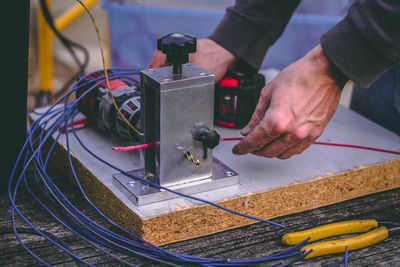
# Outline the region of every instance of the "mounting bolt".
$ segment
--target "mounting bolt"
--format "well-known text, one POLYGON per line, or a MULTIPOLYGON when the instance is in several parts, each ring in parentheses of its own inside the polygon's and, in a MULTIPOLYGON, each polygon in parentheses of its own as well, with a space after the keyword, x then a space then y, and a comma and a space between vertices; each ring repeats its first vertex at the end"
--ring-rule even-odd
POLYGON ((225 174, 227 177, 231 177, 235 175, 234 174, 232 171, 226 171, 225 174))

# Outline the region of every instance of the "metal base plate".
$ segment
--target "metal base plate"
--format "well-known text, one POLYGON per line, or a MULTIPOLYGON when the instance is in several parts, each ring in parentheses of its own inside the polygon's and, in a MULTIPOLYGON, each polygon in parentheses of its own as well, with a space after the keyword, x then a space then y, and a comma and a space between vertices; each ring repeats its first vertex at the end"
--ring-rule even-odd
MULTIPOLYGON (((123 192, 135 205, 139 206, 162 201, 174 198, 180 197, 180 196, 170 192, 161 189, 155 188, 151 186, 135 180, 121 173, 113 174, 113 184, 123 192)), ((194 182, 182 184, 178 186, 170 187, 168 188, 181 193, 189 195, 227 186, 239 184, 239 176, 237 172, 234 171, 226 165, 214 157, 213 160, 213 176, 209 178, 194 182)), ((144 174, 144 169, 139 169, 128 172, 131 174, 142 178, 144 174)))

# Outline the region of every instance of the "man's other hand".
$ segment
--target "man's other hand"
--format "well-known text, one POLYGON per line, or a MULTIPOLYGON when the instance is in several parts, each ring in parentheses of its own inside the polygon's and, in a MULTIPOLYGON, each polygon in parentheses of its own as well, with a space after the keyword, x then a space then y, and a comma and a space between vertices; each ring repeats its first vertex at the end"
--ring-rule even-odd
POLYGON ((338 106, 342 89, 348 79, 340 71, 333 66, 323 52, 321 45, 318 45, 305 56, 284 69, 268 84, 262 90, 258 103, 251 119, 247 126, 243 128, 242 133, 245 137, 238 144, 233 147, 233 153, 240 155, 249 153, 270 158, 276 157, 284 160, 295 154, 299 154, 311 145, 313 141, 321 135, 338 106))
MULTIPOLYGON (((224 76, 227 71, 233 67, 236 61, 236 57, 230 52, 210 39, 197 39, 197 52, 189 55, 189 62, 194 63, 215 75, 215 82, 219 82, 224 76)), ((167 65, 166 56, 161 52, 156 49, 148 66, 149 69, 154 68, 165 66, 167 65)))

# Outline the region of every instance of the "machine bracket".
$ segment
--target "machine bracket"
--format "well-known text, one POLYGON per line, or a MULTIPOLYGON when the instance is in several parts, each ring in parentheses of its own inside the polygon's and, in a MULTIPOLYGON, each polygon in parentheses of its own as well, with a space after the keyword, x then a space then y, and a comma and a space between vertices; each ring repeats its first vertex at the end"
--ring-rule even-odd
MULTIPOLYGON (((139 206, 162 201, 179 197, 177 194, 151 186, 140 181, 135 180, 121 173, 113 174, 113 184, 136 205, 139 206)), ((239 184, 239 174, 214 157, 212 171, 213 175, 209 178, 177 185, 168 188, 177 192, 190 195, 219 188, 239 184)), ((142 178, 144 174, 144 169, 131 170, 129 173, 142 178)))

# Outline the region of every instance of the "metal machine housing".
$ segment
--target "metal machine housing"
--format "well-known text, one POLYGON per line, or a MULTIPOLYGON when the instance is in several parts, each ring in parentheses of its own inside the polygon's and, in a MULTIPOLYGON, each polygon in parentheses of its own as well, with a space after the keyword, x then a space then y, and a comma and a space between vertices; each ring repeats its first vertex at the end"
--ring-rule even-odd
MULTIPOLYGON (((182 74, 177 75, 172 73, 172 66, 146 70, 141 71, 141 113, 142 127, 144 134, 143 143, 154 143, 155 145, 142 150, 142 159, 144 163, 144 169, 132 171, 138 176, 145 177, 156 184, 189 194, 226 186, 238 183, 238 174, 218 160, 213 160, 212 150, 207 148, 205 156, 201 142, 194 140, 192 133, 196 127, 213 127, 214 87, 214 75, 195 65, 189 63, 182 65, 182 74), (184 156, 188 151, 199 164, 195 164, 184 156)), ((114 175, 114 181, 125 193, 135 195, 132 199, 138 206, 170 198, 178 197, 172 193, 163 191, 139 182, 129 184, 129 178, 122 174, 114 175)))

